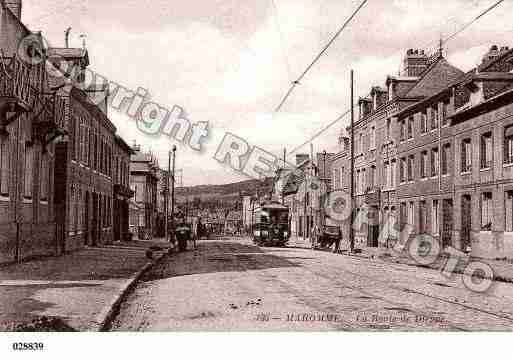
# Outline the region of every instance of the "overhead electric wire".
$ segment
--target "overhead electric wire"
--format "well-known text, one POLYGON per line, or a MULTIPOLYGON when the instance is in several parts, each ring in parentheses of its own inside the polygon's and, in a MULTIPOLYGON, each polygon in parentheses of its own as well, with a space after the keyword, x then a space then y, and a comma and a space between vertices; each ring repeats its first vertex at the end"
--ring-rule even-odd
MULTIPOLYGON (((447 37, 442 43, 445 43, 451 40, 469 27, 478 20, 502 3, 505 0, 500 0, 495 3, 483 11, 472 20, 464 25, 459 29, 447 37)), ((327 125, 327 126, 320 130, 313 136, 309 140, 298 146, 293 150, 289 152, 289 155, 295 153, 299 149, 308 144, 318 137, 328 129, 344 118, 349 114, 351 110, 349 109, 342 114, 337 117, 338 118, 327 125)))
POLYGON ((481 13, 471 21, 458 30, 454 33, 447 37, 444 41, 444 43, 449 41, 465 30, 482 17, 488 13, 499 5, 505 1, 503 0, 499 0, 501 1, 498 1, 481 13))
POLYGON ((279 112, 295 88, 317 62, 323 55, 338 37, 349 24, 357 14, 360 10, 367 2, 369 0, 364 0, 344 23, 342 26, 329 41, 323 48, 319 53, 298 78, 294 81, 284 97, 283 98, 278 106, 276 107, 275 112, 279 112))
POLYGON ((292 78, 292 73, 290 64, 285 46, 285 42, 283 34, 281 29, 278 9, 275 0, 271 0, 271 2, 274 13, 275 22, 279 38, 280 44, 282 50, 282 54, 284 61, 285 66, 287 70, 289 80, 293 79, 292 78))

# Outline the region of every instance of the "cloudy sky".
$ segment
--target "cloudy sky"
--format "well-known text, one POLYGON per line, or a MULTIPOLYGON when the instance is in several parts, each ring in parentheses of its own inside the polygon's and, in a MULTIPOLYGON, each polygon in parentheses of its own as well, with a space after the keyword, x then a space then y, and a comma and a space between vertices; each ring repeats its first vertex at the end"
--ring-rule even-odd
MULTIPOLYGON (((71 25, 71 46, 81 47, 80 34, 86 34, 92 69, 115 81, 133 89, 143 87, 149 90, 153 100, 171 109, 175 105, 183 106, 192 122, 209 121, 212 132, 201 154, 178 144, 178 167, 184 169, 184 184, 225 183, 246 178, 215 162, 213 157, 225 133, 230 131, 257 146, 279 155, 285 146, 289 151, 307 140, 349 107, 349 69, 355 69, 356 95, 367 95, 370 86, 383 84, 387 74, 397 74, 406 48, 421 48, 433 52, 441 35, 447 37, 497 0, 369 0, 367 4, 297 88, 280 113, 273 112, 292 81, 298 77, 318 52, 359 4, 360 0, 274 0, 275 7, 271 0, 54 0, 50 1, 24 0, 23 20, 33 30, 43 30, 52 46, 64 46, 64 29, 71 25)), ((447 59, 463 70, 473 68, 492 44, 512 46, 513 25, 508 17, 513 11, 513 2, 508 0, 445 45, 447 59)), ((167 164, 166 153, 173 144, 168 138, 150 138, 140 132, 133 121, 111 110, 110 115, 122 136, 130 143, 136 141, 157 154, 162 165, 167 164)), ((349 119, 345 118, 313 141, 315 151, 337 151, 337 136, 349 119)), ((299 151, 310 152, 308 145, 299 151)))

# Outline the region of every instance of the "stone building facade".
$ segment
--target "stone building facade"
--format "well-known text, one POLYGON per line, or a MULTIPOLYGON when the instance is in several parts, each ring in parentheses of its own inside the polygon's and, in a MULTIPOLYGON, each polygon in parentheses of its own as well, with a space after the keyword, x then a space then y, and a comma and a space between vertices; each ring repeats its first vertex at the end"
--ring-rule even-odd
POLYGON ((136 204, 144 208, 144 218, 139 218, 139 231, 142 236, 149 238, 156 235, 158 208, 158 195, 159 169, 156 161, 152 154, 142 152, 139 145, 134 145, 132 148, 134 152, 131 157, 130 168, 130 187, 134 194, 134 199, 136 204))
POLYGON ((289 209, 289 225, 292 236, 299 237, 305 239, 310 238, 312 228, 315 224, 321 226, 325 224, 325 214, 323 204, 332 184, 331 172, 332 164, 335 157, 335 153, 323 153, 315 154, 315 158, 313 162, 308 154, 300 154, 296 155, 296 168, 285 169, 282 174, 283 180, 279 182, 280 189, 274 192, 280 192, 280 197, 283 196, 283 202, 289 209))
POLYGON ((0 240, 0 264, 23 260, 36 256, 57 254, 59 250, 55 237, 56 229, 55 213, 53 208, 54 188, 55 144, 63 140, 64 116, 65 104, 62 98, 52 92, 48 91, 45 67, 46 51, 41 45, 42 41, 40 33, 31 32, 21 21, 21 0, 12 0, 6 1, 0 0, 0 240), (29 36, 34 47, 26 46, 26 42, 21 41, 29 36), (33 63, 26 60, 36 56, 40 60, 33 63))
POLYGON ((129 233, 130 202, 134 195, 134 194, 130 188, 130 158, 133 152, 132 149, 120 136, 116 135, 115 138, 115 144, 113 147, 113 180, 114 186, 113 193, 114 197, 113 206, 113 212, 114 216, 113 221, 113 233, 115 241, 120 241, 127 240, 129 233))

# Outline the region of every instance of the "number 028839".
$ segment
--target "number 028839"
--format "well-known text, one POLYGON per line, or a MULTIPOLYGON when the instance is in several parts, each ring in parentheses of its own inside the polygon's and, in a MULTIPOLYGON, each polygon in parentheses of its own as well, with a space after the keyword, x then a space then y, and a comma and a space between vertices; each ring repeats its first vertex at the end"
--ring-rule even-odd
POLYGON ((12 344, 12 349, 15 351, 39 351, 44 350, 44 344, 41 342, 16 342, 12 344))

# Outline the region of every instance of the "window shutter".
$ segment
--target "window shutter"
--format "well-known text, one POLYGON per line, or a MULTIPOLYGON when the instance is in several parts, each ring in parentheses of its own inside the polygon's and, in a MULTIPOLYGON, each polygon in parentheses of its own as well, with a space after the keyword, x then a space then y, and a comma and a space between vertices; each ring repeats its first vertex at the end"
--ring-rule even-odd
POLYGON ((466 148, 465 143, 466 142, 462 141, 461 146, 461 159, 460 157, 461 165, 461 172, 465 172, 467 167, 466 160, 466 148))

